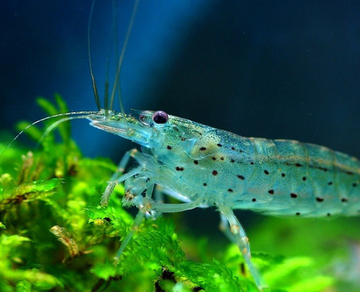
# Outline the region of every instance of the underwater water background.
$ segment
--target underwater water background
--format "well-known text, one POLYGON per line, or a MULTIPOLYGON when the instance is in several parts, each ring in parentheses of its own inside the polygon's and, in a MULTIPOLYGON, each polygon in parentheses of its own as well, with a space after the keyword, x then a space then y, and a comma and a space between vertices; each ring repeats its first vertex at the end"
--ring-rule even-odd
MULTIPOLYGON (((319 144, 360 157, 359 83, 360 71, 360 3, 356 1, 304 1, 300 3, 285 1, 209 1, 141 1, 125 58, 121 79, 126 110, 135 109, 162 109, 170 113, 245 136, 292 139, 319 144)), ((51 98, 54 92, 62 94, 72 110, 96 110, 91 87, 87 56, 87 26, 91 4, 87 1, 66 2, 60 1, 4 1, 1 5, 0 83, 1 87, 1 128, 10 129, 19 118, 34 121, 43 116, 33 101, 39 95, 51 98)), ((94 71, 101 95, 105 77, 106 60, 112 32, 111 21, 112 17, 111 4, 98 1, 94 10, 91 41, 94 71)), ((122 157, 124 140, 105 135, 81 122, 74 122, 77 140, 86 155, 108 155, 117 160, 122 157)), ((130 18, 133 1, 118 1, 118 33, 120 45, 130 18)))
MULTIPOLYGON (((323 145, 360 158, 360 1, 202 1, 141 1, 125 57, 121 79, 125 109, 162 109, 170 113, 245 136, 291 139, 323 145)), ((1 108, 0 123, 1 129, 13 129, 13 125, 20 119, 34 121, 45 116, 35 103, 35 98, 40 95, 51 99, 54 92, 60 93, 68 103, 70 110, 96 110, 88 67, 87 44, 87 28, 91 1, 66 2, 65 1, 5 1, 0 4, 0 64, 1 108)), ((85 155, 110 157, 118 162, 126 150, 134 147, 131 143, 89 127, 86 121, 73 121, 73 135, 85 155)), ((95 7, 91 30, 93 68, 101 95, 105 78, 106 60, 112 32, 111 20, 112 16, 111 5, 99 2, 95 7)), ((130 18, 133 1, 119 1, 117 14, 120 47, 130 18)), ((197 214, 184 216, 189 224, 207 234, 206 226, 191 216, 199 216, 210 221, 208 229, 217 229, 217 213, 209 210, 197 210, 197 214)), ((253 221, 242 214, 241 222, 253 221)))

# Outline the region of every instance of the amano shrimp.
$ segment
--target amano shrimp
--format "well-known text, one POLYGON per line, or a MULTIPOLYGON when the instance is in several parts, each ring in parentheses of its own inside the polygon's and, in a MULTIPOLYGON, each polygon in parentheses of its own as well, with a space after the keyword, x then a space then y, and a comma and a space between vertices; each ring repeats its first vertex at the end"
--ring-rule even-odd
MULTIPOLYGON (((142 146, 142 153, 134 150, 126 154, 120 165, 123 169, 130 156, 138 162, 138 166, 129 172, 110 182, 103 196, 103 204, 107 201, 113 187, 117 184, 125 181, 126 193, 131 194, 124 204, 136 206, 140 210, 134 223, 138 225, 146 212, 164 213, 186 211, 200 206, 205 207, 214 206, 219 209, 225 233, 236 243, 248 266, 258 287, 262 288, 262 281, 251 260, 249 241, 244 230, 234 214, 233 209, 250 209, 272 215, 308 217, 326 217, 335 215, 354 216, 360 214, 360 163, 357 159, 321 146, 286 140, 271 140, 259 138, 247 138, 222 130, 217 129, 182 118, 169 115, 162 111, 146 111, 139 113, 138 118, 120 113, 111 113, 107 116, 98 114, 88 116, 92 126, 128 139, 142 146), (162 186, 164 193, 181 200, 183 204, 169 204, 159 203, 151 197, 155 185, 162 186)), ((125 239, 120 248, 117 258, 121 255, 127 241, 125 239)))
POLYGON ((124 206, 134 206, 139 209, 133 228, 122 242, 116 257, 116 262, 121 261, 121 255, 135 232, 136 228, 147 214, 155 218, 162 213, 180 212, 201 207, 216 207, 220 212, 222 230, 238 247, 251 273, 258 288, 262 289, 265 285, 251 259, 250 242, 233 209, 248 209, 272 215, 305 217, 354 216, 360 214, 360 163, 357 159, 325 147, 288 140, 272 140, 260 138, 248 138, 168 114, 163 111, 137 111, 132 115, 114 112, 111 101, 110 108, 101 109, 98 101, 99 112, 80 116, 89 120, 91 126, 132 141, 141 146, 141 151, 134 149, 125 154, 119 165, 119 173, 115 173, 108 185, 101 199, 101 204, 105 206, 115 186, 121 183, 125 184, 124 206), (174 197, 183 203, 171 204, 162 203, 157 186, 163 194, 174 197), (130 159, 137 161, 137 167, 123 173, 130 159))
MULTIPOLYGON (((251 259, 250 243, 244 229, 234 213, 235 209, 251 210, 273 215, 304 217, 355 216, 360 214, 360 161, 353 157, 321 146, 289 140, 274 140, 259 138, 246 138, 227 131, 214 128, 183 118, 174 116, 162 111, 135 111, 133 115, 115 112, 112 108, 117 82, 116 81, 109 108, 101 109, 96 90, 94 90, 99 112, 83 116, 90 121, 91 126, 129 140, 141 146, 141 152, 135 149, 127 152, 119 164, 119 172, 112 177, 101 199, 101 204, 105 207, 115 186, 121 183, 125 184, 124 206, 134 206, 139 209, 132 229, 123 241, 116 255, 116 263, 120 261, 122 253, 146 214, 154 218, 162 213, 180 212, 201 207, 216 207, 220 212, 222 230, 229 239, 237 245, 254 279, 256 285, 261 291, 265 284, 251 259), (182 202, 178 204, 162 203, 160 192, 175 198, 182 202), (127 172, 123 172, 131 158, 138 162, 136 167, 127 172)), ((134 18, 134 12, 120 59, 116 79, 118 79, 126 45, 134 18)))
POLYGON ((123 202, 125 206, 136 206, 139 210, 132 230, 124 240, 116 256, 118 262, 122 253, 146 213, 155 217, 161 213, 181 212, 199 207, 215 207, 220 211, 222 231, 238 246, 259 290, 265 285, 251 259, 250 245, 244 229, 234 214, 234 209, 248 209, 273 215, 304 217, 354 216, 360 214, 360 163, 357 159, 325 147, 288 140, 273 140, 258 138, 248 138, 168 114, 163 111, 143 111, 135 112, 135 116, 117 112, 100 110, 99 113, 87 116, 91 126, 130 140, 141 146, 141 151, 133 150, 126 153, 119 166, 119 170, 124 170, 130 158, 137 162, 137 167, 121 175, 115 174, 101 198, 105 206, 113 189, 118 184, 124 182, 126 195, 123 202), (183 202, 179 204, 164 204, 157 197, 153 198, 153 192, 156 186, 161 187, 162 192, 183 202))

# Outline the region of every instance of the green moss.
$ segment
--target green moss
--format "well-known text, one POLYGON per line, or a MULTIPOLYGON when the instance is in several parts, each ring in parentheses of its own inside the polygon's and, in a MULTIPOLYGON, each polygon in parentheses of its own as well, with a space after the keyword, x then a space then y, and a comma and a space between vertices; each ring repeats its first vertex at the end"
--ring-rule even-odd
MULTIPOLYGON (((134 237, 125 250, 118 265, 114 267, 113 258, 121 242, 132 226, 133 218, 121 205, 123 190, 122 186, 116 187, 107 208, 100 207, 99 202, 107 181, 115 170, 117 165, 105 158, 90 159, 83 157, 75 142, 71 140, 70 123, 64 122, 43 138, 42 134, 55 120, 46 120, 42 129, 37 126, 30 127, 26 132, 30 137, 41 144, 33 153, 13 145, 1 156, 0 199, 0 291, 40 291, 44 290, 61 291, 196 291, 202 289, 206 291, 257 291, 247 270, 243 268, 243 261, 236 246, 231 244, 224 250, 213 251, 204 241, 185 234, 176 235, 174 222, 164 217, 155 221, 146 220, 141 224, 134 237), (203 261, 189 260, 186 254, 191 254, 194 259, 204 259, 203 261), (185 243, 191 241, 191 247, 185 243)), ((322 291, 334 287, 336 282, 335 278, 324 272, 324 266, 319 267, 315 257, 294 255, 290 258, 254 253, 253 257, 273 291, 322 291)), ((43 98, 38 99, 39 103, 49 115, 68 111, 66 105, 59 95, 55 95, 56 105, 43 98)), ((285 224, 266 229, 274 234, 284 226, 285 224)), ((29 124, 22 121, 19 126, 22 130, 29 124)), ((272 237, 265 233, 261 242, 265 243, 264 237, 272 237)), ((4 150, 6 145, 0 145, 4 150)))

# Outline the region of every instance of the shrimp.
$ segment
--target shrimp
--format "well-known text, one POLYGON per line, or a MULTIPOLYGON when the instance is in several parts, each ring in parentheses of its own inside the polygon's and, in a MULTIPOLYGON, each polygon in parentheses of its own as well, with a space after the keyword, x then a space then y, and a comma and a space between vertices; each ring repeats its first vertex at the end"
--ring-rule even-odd
MULTIPOLYGON (((350 216, 360 215, 360 163, 357 159, 321 146, 286 140, 271 140, 259 138, 248 138, 204 125, 182 118, 166 114, 162 111, 143 111, 138 114, 138 119, 130 115, 112 112, 106 116, 102 114, 89 115, 90 125, 102 130, 130 140, 142 146, 142 152, 135 150, 128 152, 121 161, 119 169, 124 169, 130 157, 134 158, 138 163, 137 167, 110 182, 102 198, 102 204, 105 205, 115 185, 125 181, 126 193, 124 205, 137 207, 139 212, 135 220, 135 226, 139 224, 145 213, 162 213, 179 212, 196 208, 215 206, 220 210, 223 231, 239 248, 259 289, 263 287, 263 282, 251 260, 249 241, 243 228, 234 214, 233 209, 248 209, 272 215, 308 217, 327 217, 335 215, 350 216), (165 193, 184 202, 180 204, 164 204, 152 199, 152 191, 156 185, 160 185, 165 193)), ((134 232, 133 230, 124 241, 116 257, 118 259, 134 232)))
MULTIPOLYGON (((110 180, 101 198, 101 205, 106 206, 116 185, 125 183, 125 196, 122 204, 127 207, 133 206, 139 209, 133 227, 123 241, 115 257, 115 263, 119 262, 122 253, 135 233, 136 228, 146 216, 155 218, 162 213, 180 212, 201 207, 215 207, 220 211, 221 229, 229 239, 237 245, 254 279, 256 285, 261 290, 266 286, 251 258, 250 243, 244 229, 234 213, 236 209, 256 211, 271 215, 306 217, 355 216, 360 214, 360 162, 355 158, 322 146, 289 140, 274 140, 259 138, 248 138, 168 114, 163 111, 136 111, 126 115, 121 105, 121 112, 114 111, 112 107, 120 76, 121 66, 134 18, 138 2, 137 0, 119 61, 109 107, 105 101, 105 107, 101 108, 94 77, 92 73, 90 56, 90 67, 96 104, 99 108, 99 112, 78 112, 80 118, 88 119, 91 126, 129 140, 141 146, 141 151, 134 149, 127 152, 122 159, 116 172, 110 180), (162 203, 161 194, 173 197, 182 202, 178 204, 162 203), (134 168, 126 171, 130 159, 134 159, 138 165, 134 168)), ((63 121, 76 118, 71 116, 53 124, 49 131, 63 121)))
MULTIPOLYGON (((114 187, 121 183, 125 184, 124 206, 134 206, 139 209, 132 229, 123 241, 115 257, 115 263, 119 262, 122 253, 146 214, 154 218, 162 213, 180 212, 201 207, 216 207, 220 212, 222 230, 229 239, 237 245, 260 291, 266 286, 251 259, 250 244, 244 229, 234 213, 234 209, 251 210, 271 215, 306 217, 327 217, 335 215, 355 216, 360 214, 360 160, 322 146, 289 140, 272 140, 260 138, 248 138, 168 114, 163 111, 134 111, 133 115, 125 114, 120 98, 121 112, 117 113, 112 108, 117 82, 115 82, 109 108, 101 109, 96 91, 95 80, 92 74, 95 96, 99 112, 85 116, 93 127, 127 139, 141 146, 141 151, 134 149, 127 152, 119 164, 119 170, 111 179, 101 198, 101 205, 106 206, 114 187), (162 203, 161 194, 166 194, 183 202, 178 204, 162 203), (137 163, 136 167, 126 173, 125 169, 130 159, 134 159, 137 163)), ((133 22, 138 1, 136 1, 134 10, 119 63, 115 80, 119 79, 121 65, 133 22)))

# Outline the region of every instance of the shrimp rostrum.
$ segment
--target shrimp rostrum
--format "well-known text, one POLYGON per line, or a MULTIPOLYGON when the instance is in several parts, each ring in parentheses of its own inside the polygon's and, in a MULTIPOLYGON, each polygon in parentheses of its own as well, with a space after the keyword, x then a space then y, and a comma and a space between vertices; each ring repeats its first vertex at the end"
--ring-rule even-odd
MULTIPOLYGON (((326 217, 334 215, 352 216, 360 214, 360 164, 357 159, 321 146, 286 140, 270 140, 258 138, 247 138, 158 111, 145 111, 138 113, 138 118, 120 113, 109 111, 107 115, 99 113, 87 116, 92 126, 120 136, 141 145, 142 152, 134 150, 127 152, 119 166, 120 172, 124 170, 131 156, 139 165, 123 175, 114 175, 102 197, 102 204, 106 204, 114 187, 125 180, 125 192, 124 205, 133 205, 139 209, 134 225, 139 225, 145 214, 155 215, 161 213, 178 212, 201 207, 215 206, 220 212, 223 231, 238 247, 259 289, 265 285, 251 260, 249 241, 243 228, 234 214, 233 209, 249 209, 273 215, 309 217, 326 217), (178 204, 166 204, 152 198, 155 185, 160 185, 164 193, 174 197, 183 202, 178 204)), ((123 242, 116 256, 117 260, 134 233, 134 227, 123 242)))

